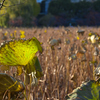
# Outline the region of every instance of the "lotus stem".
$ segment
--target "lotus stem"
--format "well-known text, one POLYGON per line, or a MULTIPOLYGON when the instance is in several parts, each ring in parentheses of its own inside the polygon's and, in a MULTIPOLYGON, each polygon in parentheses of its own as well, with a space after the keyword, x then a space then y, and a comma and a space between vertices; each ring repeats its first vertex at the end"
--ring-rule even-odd
POLYGON ((28 100, 30 100, 30 95, 31 87, 32 79, 32 75, 28 75, 30 76, 30 82, 29 89, 28 100))
POLYGON ((24 82, 25 88, 24 92, 25 96, 24 95, 25 99, 26 100, 27 100, 26 93, 26 73, 24 73, 24 82))

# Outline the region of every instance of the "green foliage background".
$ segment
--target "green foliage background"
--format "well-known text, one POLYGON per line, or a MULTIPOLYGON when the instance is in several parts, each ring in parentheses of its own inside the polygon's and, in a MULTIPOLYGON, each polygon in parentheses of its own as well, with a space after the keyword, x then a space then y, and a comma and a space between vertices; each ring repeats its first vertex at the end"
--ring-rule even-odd
POLYGON ((86 12, 90 9, 92 9, 100 12, 100 0, 98 0, 92 3, 93 2, 86 2, 86 0, 81 1, 77 3, 73 3, 69 0, 53 0, 55 1, 51 1, 49 5, 49 10, 48 8, 49 13, 53 14, 54 15, 59 15, 60 13, 64 13, 69 17, 73 17, 78 14, 80 14, 81 16, 85 13, 83 12, 86 12))
MULTIPOLYGON (((23 21, 23 26, 30 26, 30 22, 31 22, 33 17, 37 17, 39 15, 40 11, 41 11, 40 4, 37 3, 36 0, 10 0, 6 0, 4 4, 7 7, 3 7, 1 11, 0 9, 0 15, 3 15, 1 16, 0 17, 0 25, 1 27, 8 26, 8 21, 13 19, 13 20, 19 17, 21 17, 23 21), (15 5, 13 6, 10 5, 15 5), (7 6, 12 6, 10 7, 7 6), (20 1, 20 3, 18 2, 20 1), (17 4, 19 5, 16 5, 17 4)), ((64 14, 66 18, 72 18, 78 16, 78 18, 82 18, 83 16, 88 14, 89 10, 92 9, 92 10, 100 12, 100 0, 98 0, 92 3, 93 2, 86 2, 86 0, 80 1, 82 2, 74 3, 73 3, 69 0, 52 0, 49 5, 48 11, 48 15, 49 13, 51 18, 51 15, 56 16, 54 15, 59 15, 64 14)), ((38 17, 39 18, 41 19, 41 17, 38 17)), ((42 24, 44 23, 39 23, 42 24)), ((44 7, 43 5, 42 7, 44 7)))
POLYGON ((20 4, 18 0, 8 0, 10 1, 6 0, 4 4, 6 7, 3 7, 0 12, 1 15, 4 14, 6 15, 0 16, 0 21, 1 19, 0 24, 0 26, 7 26, 8 25, 8 21, 11 19, 14 19, 20 16, 23 18, 23 22, 25 23, 22 23, 26 26, 28 26, 29 25, 32 18, 32 17, 37 16, 40 12, 40 5, 35 1, 37 0, 28 0, 30 1, 26 0, 20 0, 20 4), (7 14, 3 13, 6 12, 7 12, 7 14), (11 7, 8 7, 9 6, 11 7))

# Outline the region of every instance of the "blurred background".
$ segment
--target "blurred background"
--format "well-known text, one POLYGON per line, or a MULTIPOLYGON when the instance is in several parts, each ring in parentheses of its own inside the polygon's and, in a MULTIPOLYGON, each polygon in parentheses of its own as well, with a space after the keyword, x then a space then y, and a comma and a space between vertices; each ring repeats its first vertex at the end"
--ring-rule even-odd
MULTIPOLYGON (((100 28, 100 0, 4 0, 0 0, 0 41, 1 45, 6 42, 12 39, 18 39, 22 38, 29 39, 33 37, 36 37, 41 43, 43 48, 43 52, 40 56, 39 54, 38 56, 43 72, 44 76, 39 80, 38 85, 34 86, 33 86, 31 90, 29 90, 28 86, 27 85, 26 91, 27 95, 26 96, 28 97, 30 91, 30 95, 30 99, 27 100, 64 100, 65 96, 66 95, 73 91, 77 86, 78 88, 83 81, 93 80, 94 78, 94 70, 96 67, 99 68, 100 62, 100 34, 99 36, 100 28), (4 1, 2 8, 1 7, 3 1, 4 1)), ((4 72, 12 76, 16 74, 16 70, 12 68, 8 71, 4 72)), ((18 79, 23 80, 23 74, 17 77, 20 78, 18 79)), ((1 65, 0 68, 1 70, 1 65)))
MULTIPOLYGON (((9 27, 13 26, 18 27, 25 27, 42 26, 77 26, 77 25, 84 26, 99 26, 100 24, 100 0, 5 0, 4 5, 0 11, 0 27, 9 27)), ((4 0, 0 0, 1 3, 4 0)))

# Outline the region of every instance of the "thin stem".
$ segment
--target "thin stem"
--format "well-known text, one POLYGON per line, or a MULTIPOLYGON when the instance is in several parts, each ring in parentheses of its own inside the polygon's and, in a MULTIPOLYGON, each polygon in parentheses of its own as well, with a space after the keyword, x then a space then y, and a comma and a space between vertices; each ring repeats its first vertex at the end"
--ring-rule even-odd
POLYGON ((31 87, 32 79, 32 75, 30 75, 30 82, 29 89, 28 100, 30 100, 30 95, 31 87))
POLYGON ((8 91, 8 100, 10 100, 10 91, 8 91))
POLYGON ((25 88, 24 92, 25 96, 25 100, 27 100, 26 93, 26 72, 24 75, 24 82, 25 88))

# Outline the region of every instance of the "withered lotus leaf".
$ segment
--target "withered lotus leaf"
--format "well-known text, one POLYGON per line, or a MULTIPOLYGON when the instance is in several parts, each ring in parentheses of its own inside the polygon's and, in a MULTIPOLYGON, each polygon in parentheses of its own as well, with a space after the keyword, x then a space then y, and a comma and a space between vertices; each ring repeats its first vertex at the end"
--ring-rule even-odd
POLYGON ((10 91, 11 94, 13 94, 21 92, 25 89, 25 87, 23 83, 23 82, 20 81, 11 76, 9 76, 9 75, 4 73, 0 73, 0 96, 1 98, 6 91, 10 91))

